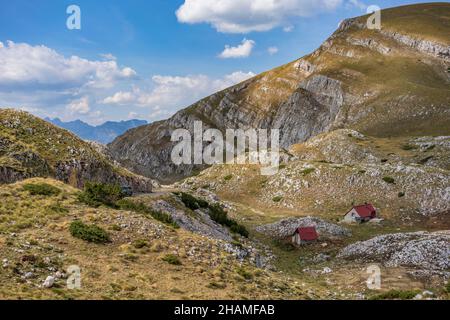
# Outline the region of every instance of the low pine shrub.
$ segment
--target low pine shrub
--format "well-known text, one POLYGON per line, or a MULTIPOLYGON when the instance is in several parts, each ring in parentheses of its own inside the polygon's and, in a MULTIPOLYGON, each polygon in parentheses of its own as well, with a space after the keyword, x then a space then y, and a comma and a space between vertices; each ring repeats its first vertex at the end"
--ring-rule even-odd
POLYGON ((71 235, 77 238, 90 242, 102 244, 110 242, 110 238, 108 233, 103 229, 95 225, 88 225, 78 220, 72 222, 69 228, 71 235))
POLYGON ((154 210, 142 203, 132 201, 128 199, 122 199, 118 201, 117 200, 116 205, 119 209, 124 210, 133 211, 144 215, 148 215, 161 222, 171 226, 175 228, 179 228, 178 224, 174 221, 170 215, 163 212, 154 210))
POLYGON ((162 260, 172 265, 182 265, 182 263, 178 257, 176 255, 172 254, 168 254, 162 258, 162 260))
POLYGON ((37 184, 26 184, 23 186, 23 190, 27 191, 32 195, 38 195, 51 196, 58 195, 61 191, 60 189, 56 187, 46 183, 39 183, 37 184))
POLYGON ((79 201, 93 207, 98 207, 103 204, 110 207, 116 207, 116 202, 125 197, 122 193, 121 187, 118 185, 88 182, 85 186, 83 192, 80 193, 78 197, 79 201))

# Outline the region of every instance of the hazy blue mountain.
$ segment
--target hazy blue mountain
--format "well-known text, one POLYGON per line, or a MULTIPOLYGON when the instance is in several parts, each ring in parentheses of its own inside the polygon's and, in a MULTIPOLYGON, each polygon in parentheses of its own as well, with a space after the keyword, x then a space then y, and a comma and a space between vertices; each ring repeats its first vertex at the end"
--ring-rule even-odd
POLYGON ((86 123, 80 120, 77 120, 68 122, 64 122, 57 118, 53 119, 45 118, 45 120, 51 123, 60 127, 68 130, 72 132, 81 138, 85 140, 89 140, 98 142, 106 144, 112 141, 117 137, 121 135, 130 129, 147 124, 147 121, 134 119, 126 121, 121 121, 117 122, 111 121, 105 122, 104 124, 97 126, 93 126, 86 123))

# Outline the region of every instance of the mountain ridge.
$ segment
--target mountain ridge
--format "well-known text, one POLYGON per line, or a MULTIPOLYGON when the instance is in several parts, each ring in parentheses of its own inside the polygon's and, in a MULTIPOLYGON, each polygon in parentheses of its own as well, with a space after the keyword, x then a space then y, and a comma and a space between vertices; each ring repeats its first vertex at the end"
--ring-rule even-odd
POLYGON ((170 151, 174 144, 169 141, 173 129, 183 128, 192 131, 194 121, 203 121, 204 128, 213 127, 222 131, 227 128, 272 128, 280 130, 281 146, 287 148, 293 144, 305 141, 321 133, 343 128, 352 129, 375 136, 449 135, 450 125, 450 51, 448 43, 450 3, 433 3, 407 6, 382 10, 382 30, 368 30, 365 25, 366 16, 348 19, 341 23, 338 29, 314 52, 294 61, 263 73, 241 83, 212 95, 180 111, 169 119, 133 129, 115 139, 109 146, 112 156, 120 163, 143 175, 169 183, 187 176, 205 167, 191 165, 175 166, 170 161, 170 151), (412 27, 404 21, 417 21, 412 27))
POLYGON ((70 121, 66 122, 62 121, 58 118, 53 118, 46 117, 45 120, 64 129, 71 131, 84 140, 95 141, 104 144, 111 142, 118 136, 125 133, 128 130, 140 126, 148 124, 149 123, 145 120, 134 119, 118 121, 107 121, 100 125, 94 126, 79 120, 70 121))

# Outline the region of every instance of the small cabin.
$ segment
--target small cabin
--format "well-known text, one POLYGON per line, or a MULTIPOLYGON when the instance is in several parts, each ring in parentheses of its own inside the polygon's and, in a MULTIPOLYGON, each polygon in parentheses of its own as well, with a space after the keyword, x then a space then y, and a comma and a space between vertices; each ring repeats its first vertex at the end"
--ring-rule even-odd
POLYGON ((361 223, 369 221, 376 218, 377 217, 377 213, 375 207, 371 204, 365 204, 363 205, 355 206, 349 211, 345 214, 344 219, 345 222, 354 222, 361 223))
POLYGON ((300 245, 310 243, 315 241, 318 239, 318 235, 315 227, 300 227, 295 230, 293 237, 292 235, 292 242, 297 245, 300 245))

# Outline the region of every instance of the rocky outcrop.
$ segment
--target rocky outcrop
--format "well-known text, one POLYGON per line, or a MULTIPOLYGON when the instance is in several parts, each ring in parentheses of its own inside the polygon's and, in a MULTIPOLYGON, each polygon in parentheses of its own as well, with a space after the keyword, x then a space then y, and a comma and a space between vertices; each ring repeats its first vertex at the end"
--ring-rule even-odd
POLYGON ((448 46, 428 40, 420 39, 416 38, 397 32, 390 31, 386 30, 379 31, 385 36, 390 38, 413 49, 418 51, 444 60, 450 63, 450 46, 448 46))
POLYGON ((195 210, 196 217, 191 216, 186 213, 186 211, 176 209, 176 208, 167 202, 163 200, 159 200, 152 204, 152 207, 154 210, 161 211, 170 215, 175 222, 181 227, 189 231, 200 234, 207 237, 227 241, 232 241, 232 238, 228 230, 224 227, 214 222, 209 216, 209 215, 201 210, 195 210))
POLYGON ((351 231, 346 228, 340 226, 335 224, 330 223, 322 219, 315 217, 306 217, 302 218, 290 218, 279 221, 275 223, 261 226, 256 228, 257 231, 277 239, 284 239, 293 235, 296 229, 300 227, 315 227, 318 234, 321 239, 334 239, 351 236, 351 231))
POLYGON ((380 53, 385 55, 389 54, 392 50, 392 49, 373 39, 369 38, 355 38, 349 37, 348 39, 347 37, 347 42, 353 45, 360 46, 374 50, 380 53))
POLYGON ((69 162, 64 162, 58 163, 55 169, 55 178, 78 188, 82 188, 86 182, 92 181, 110 184, 117 184, 123 186, 128 186, 132 188, 134 192, 143 193, 151 192, 153 187, 153 183, 151 179, 124 172, 124 174, 120 174, 114 171, 116 170, 108 164, 96 161, 88 162, 74 160, 69 162))
POLYGON ((355 243, 342 249, 337 257, 342 259, 362 262, 366 263, 371 262, 381 263, 388 267, 398 267, 400 266, 431 270, 441 270, 446 271, 450 270, 450 232, 448 231, 430 233, 428 232, 401 233, 378 236, 369 240, 355 243))

